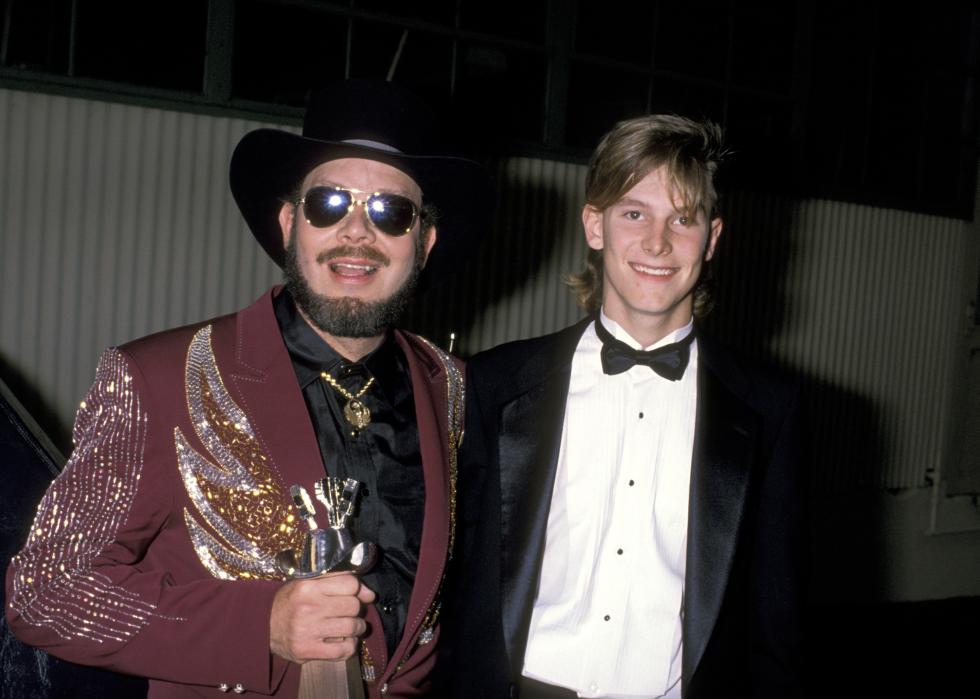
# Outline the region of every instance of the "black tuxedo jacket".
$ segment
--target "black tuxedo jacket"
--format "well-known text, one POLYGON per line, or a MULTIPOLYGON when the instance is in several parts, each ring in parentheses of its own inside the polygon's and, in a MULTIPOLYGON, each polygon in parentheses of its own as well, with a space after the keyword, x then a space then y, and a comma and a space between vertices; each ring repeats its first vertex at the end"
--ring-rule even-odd
MULTIPOLYGON (((791 697, 798 694, 802 561, 805 557, 797 430, 798 394, 795 383, 750 365, 699 332, 698 402, 691 476, 683 629, 682 689, 685 699, 709 697, 791 697)), ((454 697, 517 697, 531 613, 538 582, 574 349, 591 318, 557 333, 530 340, 509 343, 476 355, 467 365, 467 420, 459 474, 461 527, 450 613, 454 623, 453 644, 444 660, 450 671, 454 697)))

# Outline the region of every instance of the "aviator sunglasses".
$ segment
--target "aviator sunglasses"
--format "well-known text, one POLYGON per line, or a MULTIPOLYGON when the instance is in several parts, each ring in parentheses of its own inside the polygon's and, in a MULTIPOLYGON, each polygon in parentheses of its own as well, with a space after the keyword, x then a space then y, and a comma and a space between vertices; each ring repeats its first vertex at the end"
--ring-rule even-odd
POLYGON ((306 220, 311 225, 318 228, 328 227, 338 223, 359 204, 363 206, 370 222, 381 232, 390 236, 401 236, 410 232, 419 214, 419 209, 411 199, 398 194, 382 192, 369 193, 361 190, 334 186, 316 186, 309 189, 296 205, 303 205, 306 220), (359 200, 355 195, 369 195, 359 200))

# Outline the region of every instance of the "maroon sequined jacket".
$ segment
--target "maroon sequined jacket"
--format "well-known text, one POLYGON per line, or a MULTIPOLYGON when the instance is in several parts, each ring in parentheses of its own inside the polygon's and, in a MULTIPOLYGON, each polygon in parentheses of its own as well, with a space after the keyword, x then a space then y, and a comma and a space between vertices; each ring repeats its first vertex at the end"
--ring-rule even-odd
MULTIPOLYGON (((7 622, 20 640, 71 661, 149 677, 149 697, 209 697, 231 691, 292 698, 298 691, 299 666, 269 654, 269 617, 274 594, 282 582, 273 559, 280 550, 297 546, 305 528, 290 507, 289 486, 295 483, 310 485, 324 474, 316 438, 273 312, 273 289, 243 311, 200 324, 164 332, 104 352, 93 386, 76 414, 73 455, 44 497, 25 546, 12 560, 7 575, 7 622)), ((380 620, 373 606, 368 608, 369 631, 360 650, 368 696, 415 696, 426 691, 438 637, 438 594, 452 537, 456 446, 459 442, 463 389, 458 362, 417 336, 395 332, 410 368, 424 471, 426 504, 419 563, 404 634, 393 657, 388 657, 380 620)))

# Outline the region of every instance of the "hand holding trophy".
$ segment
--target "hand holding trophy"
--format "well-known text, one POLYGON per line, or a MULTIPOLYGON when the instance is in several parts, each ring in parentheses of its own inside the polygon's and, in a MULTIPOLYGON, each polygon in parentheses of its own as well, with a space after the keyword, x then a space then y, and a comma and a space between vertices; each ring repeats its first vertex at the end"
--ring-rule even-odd
MULTIPOLYGON (((372 542, 355 542, 346 524, 353 513, 360 485, 356 480, 327 477, 314 483, 316 497, 326 509, 328 528, 320 528, 315 519, 315 507, 306 489, 299 485, 293 485, 290 490, 297 512, 309 527, 300 550, 286 549, 277 555, 277 564, 284 574, 293 579, 308 579, 335 572, 365 573, 375 562, 378 550, 372 542)), ((302 664, 299 699, 360 699, 364 694, 358 655, 356 653, 346 661, 312 660, 302 664)))

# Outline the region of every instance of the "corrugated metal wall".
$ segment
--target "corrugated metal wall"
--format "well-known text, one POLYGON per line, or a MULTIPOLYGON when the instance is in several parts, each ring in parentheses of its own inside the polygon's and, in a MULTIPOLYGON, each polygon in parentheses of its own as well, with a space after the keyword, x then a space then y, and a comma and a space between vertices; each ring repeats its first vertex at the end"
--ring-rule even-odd
POLYGON ((278 271, 252 241, 228 190, 227 169, 232 149, 242 135, 257 123, 0 89, 0 331, 0 358, 12 373, 39 393, 40 401, 67 422, 90 383, 100 349, 155 331, 236 309, 278 278, 278 271))
MULTIPOLYGON (((248 234, 227 188, 227 166, 236 141, 258 123, 0 89, 0 369, 36 393, 38 401, 67 423, 90 381, 100 349, 157 330, 231 311, 251 301, 280 276, 248 234)), ((744 193, 733 198, 716 269, 718 307, 711 322, 715 330, 742 347, 768 355, 803 372, 812 383, 813 431, 818 435, 819 485, 834 489, 861 483, 883 487, 917 487, 941 458, 951 387, 950 367, 960 303, 959 272, 969 226, 960 221, 823 201, 796 202, 744 193)), ((461 267, 458 278, 428 293, 407 321, 444 345, 451 329, 459 334, 457 349, 464 355, 506 340, 531 336, 563 327, 580 316, 561 278, 578 268, 584 255, 580 219, 584 166, 515 157, 498 165, 499 206, 494 231, 461 267)))
POLYGON ((962 221, 828 201, 789 202, 743 194, 732 203, 732 249, 721 248, 717 331, 748 349, 757 349, 804 373, 809 382, 812 435, 818 482, 832 491, 855 484, 892 488, 923 486, 927 472, 939 468, 947 443, 954 360, 965 301, 960 298, 966 242, 972 228, 962 221))

